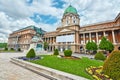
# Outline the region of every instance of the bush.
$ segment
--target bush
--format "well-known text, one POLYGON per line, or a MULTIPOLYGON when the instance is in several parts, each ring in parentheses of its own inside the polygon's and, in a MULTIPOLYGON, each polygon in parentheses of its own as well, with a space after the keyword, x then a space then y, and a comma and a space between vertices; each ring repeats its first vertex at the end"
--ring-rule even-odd
POLYGON ((106 58, 102 52, 97 52, 99 53, 96 53, 94 58, 97 60, 103 60, 103 62, 106 58))
POLYGON ((55 49, 54 51, 54 55, 59 55, 58 49, 55 49))
POLYGON ((72 55, 72 51, 70 50, 65 50, 64 52, 64 56, 69 57, 72 55))
POLYGON ((6 47, 3 49, 6 51, 8 51, 8 48, 6 47))
POLYGON ((14 51, 14 48, 10 48, 11 51, 14 51))
POLYGON ((17 51, 21 51, 21 47, 20 49, 19 47, 17 51))
POLYGON ((31 50, 27 53, 26 57, 29 58, 34 58, 36 55, 34 49, 29 49, 31 50))
POLYGON ((110 55, 106 60, 104 63, 103 68, 104 75, 105 74, 109 76, 113 79, 116 80, 120 80, 120 51, 113 51, 110 55))

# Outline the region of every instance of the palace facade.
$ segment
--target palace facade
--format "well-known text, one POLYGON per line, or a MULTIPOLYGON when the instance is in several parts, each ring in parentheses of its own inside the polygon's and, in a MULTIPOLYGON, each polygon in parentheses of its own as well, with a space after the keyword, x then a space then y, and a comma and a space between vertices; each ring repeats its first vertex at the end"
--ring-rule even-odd
POLYGON ((40 28, 38 28, 34 26, 31 25, 31 26, 26 27, 19 30, 15 31, 9 35, 8 42, 8 48, 13 48, 15 49, 22 48, 20 49, 25 50, 29 49, 31 41, 34 36, 37 36, 42 38, 45 32, 45 31, 40 28))
POLYGON ((49 43, 48 51, 54 51, 52 50, 57 49, 62 52, 63 51, 67 49, 71 49, 74 52, 78 52, 78 54, 81 50, 85 50, 85 46, 88 41, 93 41, 97 43, 99 45, 100 42, 102 37, 104 36, 114 44, 115 48, 115 49, 119 49, 117 48, 120 47, 120 12, 118 15, 114 20, 102 22, 89 25, 84 26, 80 26, 80 19, 76 9, 70 5, 71 6, 68 6, 64 12, 63 16, 61 20, 61 26, 59 26, 56 30, 56 31, 49 32, 45 33, 44 38, 43 38, 45 42, 49 43))

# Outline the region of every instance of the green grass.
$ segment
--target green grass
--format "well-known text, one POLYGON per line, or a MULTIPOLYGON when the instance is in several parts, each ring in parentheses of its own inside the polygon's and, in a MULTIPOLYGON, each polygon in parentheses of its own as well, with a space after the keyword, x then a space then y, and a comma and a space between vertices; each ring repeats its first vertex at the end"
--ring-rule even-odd
POLYGON ((44 58, 42 60, 38 60, 30 61, 30 62, 41 65, 49 67, 55 69, 66 72, 76 75, 80 76, 93 80, 92 76, 88 74, 85 70, 87 67, 92 66, 96 66, 97 67, 103 65, 103 62, 101 61, 96 60, 92 60, 88 58, 84 57, 81 59, 76 60, 68 59, 59 58, 55 56, 47 55, 42 55, 44 58))
POLYGON ((0 52, 17 52, 14 50, 0 50, 0 52))

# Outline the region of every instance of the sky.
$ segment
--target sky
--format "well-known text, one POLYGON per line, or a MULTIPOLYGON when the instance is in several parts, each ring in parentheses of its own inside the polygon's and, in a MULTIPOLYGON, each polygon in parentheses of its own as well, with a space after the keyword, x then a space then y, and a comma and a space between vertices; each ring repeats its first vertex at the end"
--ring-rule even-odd
POLYGON ((30 25, 34 25, 43 29, 44 30, 49 32, 52 31, 56 30, 56 28, 60 26, 61 22, 61 19, 65 10, 70 4, 77 9, 78 13, 80 16, 80 26, 94 23, 101 22, 109 20, 114 20, 116 16, 117 16, 120 11, 120 0, 0 0, 0 43, 1 41, 3 42, 8 40, 9 34, 16 30, 26 27, 30 25))

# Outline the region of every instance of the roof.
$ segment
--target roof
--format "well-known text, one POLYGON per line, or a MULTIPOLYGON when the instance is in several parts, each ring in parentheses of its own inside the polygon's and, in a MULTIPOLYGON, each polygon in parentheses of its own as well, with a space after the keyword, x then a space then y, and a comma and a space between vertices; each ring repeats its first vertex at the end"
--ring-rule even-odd
POLYGON ((20 29, 16 31, 13 32, 16 32, 21 31, 29 29, 35 30, 37 32, 35 33, 42 34, 43 34, 47 31, 42 30, 42 28, 39 28, 33 25, 29 26, 28 26, 24 28, 20 29))
POLYGON ((64 15, 68 13, 78 14, 77 13, 76 7, 75 9, 74 7, 70 5, 65 9, 64 14, 64 15))
POLYGON ((115 19, 116 21, 120 16, 120 11, 119 13, 115 19))
POLYGON ((40 38, 42 37, 34 36, 33 37, 31 41, 32 42, 42 42, 44 41, 40 38))

